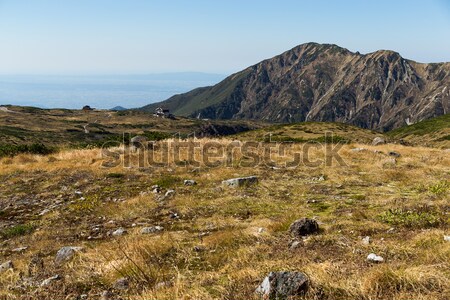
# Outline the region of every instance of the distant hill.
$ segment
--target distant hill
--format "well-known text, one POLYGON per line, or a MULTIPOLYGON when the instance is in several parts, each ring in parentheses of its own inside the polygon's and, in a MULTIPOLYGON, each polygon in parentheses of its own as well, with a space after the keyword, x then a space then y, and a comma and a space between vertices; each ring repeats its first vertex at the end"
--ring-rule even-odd
POLYGON ((112 111, 122 111, 127 110, 127 108, 120 106, 116 106, 110 109, 112 111))
POLYGON ((274 58, 268 59, 230 76, 214 86, 195 89, 187 93, 176 95, 163 102, 143 106, 143 110, 152 111, 159 106, 170 109, 175 115, 215 119, 253 119, 274 122, 286 123, 306 121, 321 121, 346 123, 369 129, 388 131, 402 126, 448 113, 450 109, 450 63, 439 63, 423 64, 402 58, 397 52, 383 50, 367 54, 354 53, 337 45, 308 43, 296 47, 274 58))

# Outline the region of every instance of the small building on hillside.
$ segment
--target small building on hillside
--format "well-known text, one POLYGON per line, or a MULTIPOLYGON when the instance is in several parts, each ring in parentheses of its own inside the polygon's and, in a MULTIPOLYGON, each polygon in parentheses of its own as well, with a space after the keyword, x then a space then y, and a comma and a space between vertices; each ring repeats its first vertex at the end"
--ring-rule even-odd
POLYGON ((175 118, 174 115, 171 114, 169 109, 164 109, 160 107, 158 107, 157 109, 156 107, 154 114, 156 117, 165 118, 173 119, 175 118))

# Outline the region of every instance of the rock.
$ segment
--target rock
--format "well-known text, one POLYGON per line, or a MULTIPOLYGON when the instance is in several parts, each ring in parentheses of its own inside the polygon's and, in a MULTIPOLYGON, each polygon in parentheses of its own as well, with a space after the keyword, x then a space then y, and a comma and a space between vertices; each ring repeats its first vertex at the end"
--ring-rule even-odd
POLYGON ((271 272, 263 281, 259 287, 254 291, 263 297, 263 299, 287 299, 288 297, 304 295, 308 289, 309 285, 309 280, 307 276, 303 273, 299 272, 271 272))
POLYGON ((384 138, 380 137, 375 137, 372 142, 372 145, 375 146, 382 144, 385 144, 386 142, 384 138))
POLYGON ((118 229, 113 232, 112 231, 112 236, 121 236, 125 234, 127 234, 127 230, 126 230, 123 228, 118 228, 118 229))
POLYGON ((175 195, 175 190, 171 189, 169 189, 165 194, 165 196, 166 198, 171 197, 175 195))
POLYGON ((290 233, 294 235, 295 236, 305 236, 310 234, 317 233, 319 230, 319 224, 315 220, 307 218, 302 218, 298 220, 291 224, 289 229, 290 233))
POLYGON ((41 282, 40 286, 47 286, 53 282, 53 281, 61 279, 62 278, 58 275, 55 275, 51 277, 46 279, 41 282))
POLYGON ((252 185, 258 183, 258 177, 254 176, 251 176, 247 177, 235 178, 222 181, 222 184, 229 187, 239 187, 252 185))
POLYGON ((101 295, 100 300, 110 300, 114 299, 111 297, 114 297, 114 294, 112 292, 105 290, 107 291, 103 291, 101 295))
POLYGON ((197 185, 197 182, 193 180, 184 180, 184 185, 187 186, 192 186, 197 185))
POLYGON ((290 245, 290 247, 288 247, 292 250, 296 249, 304 245, 304 242, 302 241, 293 241, 290 245))
POLYGON ((163 231, 163 227, 159 226, 153 226, 149 227, 145 227, 140 230, 141 234, 151 234, 163 231))
POLYGON ((129 280, 126 278, 119 278, 114 284, 114 289, 121 290, 127 290, 129 287, 129 280))
POLYGON ((367 256, 367 260, 370 262, 376 263, 380 263, 384 261, 384 258, 373 253, 371 253, 367 256))
POLYGON ((402 155, 399 153, 394 151, 391 151, 387 154, 390 156, 392 156, 398 158, 402 155))
POLYGON ((62 247, 57 253, 55 259, 55 263, 58 265, 70 260, 74 255, 77 252, 82 250, 82 247, 78 247, 66 246, 67 247, 62 247))
POLYGON ((363 238, 362 241, 363 244, 368 245, 370 244, 371 240, 369 236, 367 236, 363 238))
POLYGON ((450 236, 444 236, 444 241, 450 242, 450 236))
POLYGON ((5 262, 0 265, 0 273, 2 273, 10 269, 13 269, 14 267, 13 263, 10 260, 5 262))
POLYGON ((39 216, 43 216, 51 211, 50 209, 46 209, 42 210, 39 214, 39 216))
POLYGON ((367 151, 367 149, 363 148, 354 148, 350 150, 353 152, 358 152, 367 151))
POLYGON ((19 247, 11 250, 13 251, 11 252, 23 252, 29 248, 26 246, 23 247, 19 247))

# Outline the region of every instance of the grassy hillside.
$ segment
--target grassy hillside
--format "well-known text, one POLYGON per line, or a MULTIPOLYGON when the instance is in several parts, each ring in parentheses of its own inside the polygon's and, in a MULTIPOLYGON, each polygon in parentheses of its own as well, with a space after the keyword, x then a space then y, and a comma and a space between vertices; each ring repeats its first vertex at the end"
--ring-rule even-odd
POLYGON ((445 148, 450 148, 450 114, 446 114, 432 119, 427 120, 408 126, 403 127, 392 131, 387 133, 387 135, 393 138, 398 139, 402 139, 409 143, 426 146, 433 146, 445 148))
POLYGON ((287 124, 270 126, 255 130, 241 133, 236 135, 239 139, 246 140, 267 141, 271 139, 273 141, 296 142, 319 141, 323 141, 325 133, 328 133, 333 136, 336 142, 351 143, 349 142, 371 143, 375 137, 386 137, 385 135, 379 132, 373 131, 342 123, 320 122, 305 122, 301 123, 287 124))
POLYGON ((182 135, 197 134, 215 135, 220 134, 225 135, 259 127, 263 125, 255 122, 239 121, 232 122, 214 121, 206 121, 179 117, 175 120, 158 118, 151 113, 139 111, 116 111, 100 110, 88 111, 61 109, 42 109, 30 107, 8 106, 2 106, 0 110, 0 145, 18 145, 40 143, 50 146, 69 146, 92 145, 97 146, 111 140, 121 140, 124 133, 132 135, 146 135, 151 136, 157 134, 168 137, 178 133, 182 135))
MULTIPOLYGON (((169 159, 170 166, 159 168, 124 168, 120 166, 104 168, 100 150, 71 150, 45 156, 23 154, 0 161, 0 263, 10 260, 14 267, 0 274, 0 299, 143 299, 147 300, 182 299, 260 299, 253 291, 269 272, 287 270, 304 272, 311 282, 309 290, 303 299, 329 299, 338 300, 401 299, 446 300, 450 294, 450 242, 443 240, 449 231, 450 161, 444 150, 396 145, 369 146, 361 144, 343 145, 339 152, 346 165, 316 166, 301 165, 296 168, 275 168, 266 165, 248 166, 238 153, 232 167, 182 166, 169 159), (321 229, 319 233, 302 238, 291 237, 287 229, 293 221, 303 216, 317 220, 321 229), (222 186, 221 180, 254 174, 259 177, 259 184, 235 189, 222 186), (63 246, 83 247, 63 264, 55 264, 56 253, 63 246), (374 264, 365 260, 370 252, 384 257, 384 263, 374 264), (141 234, 142 228, 157 225, 163 229, 150 234, 141 234), (184 186, 184 179, 195 179, 197 186, 184 186), (388 155, 389 150, 400 153, 401 157, 394 159, 388 155), (162 189, 154 194, 152 185, 159 185, 162 189), (121 228, 127 232, 121 235, 112 234, 121 228), (117 281, 123 278, 129 284, 124 287, 117 281), (351 151, 356 147, 364 147, 366 151, 351 151), (43 281, 56 275, 58 279, 43 281), (174 193, 164 196, 170 188, 174 193)), ((309 152, 313 161, 326 157, 325 148, 312 148, 309 152)), ((204 140, 200 143, 226 146, 237 139, 204 140)), ((294 144, 289 151, 301 151, 302 144, 294 144)), ((179 158, 185 162, 194 159, 185 153, 179 158)), ((136 153, 127 158, 136 163, 136 153)))

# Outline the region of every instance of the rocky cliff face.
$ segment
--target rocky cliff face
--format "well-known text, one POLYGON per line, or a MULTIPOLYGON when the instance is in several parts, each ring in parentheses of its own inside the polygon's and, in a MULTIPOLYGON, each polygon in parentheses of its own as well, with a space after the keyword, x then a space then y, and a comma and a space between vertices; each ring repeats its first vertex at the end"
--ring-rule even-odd
POLYGON ((195 117, 221 119, 256 119, 274 122, 329 121, 348 123, 362 127, 386 131, 422 120, 448 113, 450 108, 450 63, 432 64, 423 64, 402 58, 398 53, 391 51, 379 51, 365 55, 354 53, 335 45, 308 43, 294 48, 278 56, 261 62, 229 77, 215 86, 198 89, 188 93, 175 96, 163 102, 147 106, 142 109, 151 110, 158 106, 168 107, 176 114, 195 117))

